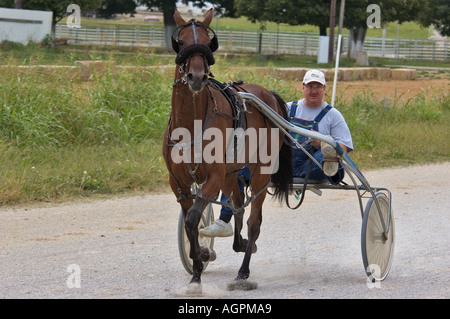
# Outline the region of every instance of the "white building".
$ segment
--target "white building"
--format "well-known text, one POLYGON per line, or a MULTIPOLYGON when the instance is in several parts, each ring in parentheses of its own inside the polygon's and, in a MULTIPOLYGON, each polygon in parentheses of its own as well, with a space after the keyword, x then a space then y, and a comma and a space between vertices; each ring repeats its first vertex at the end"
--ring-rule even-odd
POLYGON ((32 10, 16 9, 0 8, 0 42, 6 41, 19 42, 27 45, 29 41, 40 42, 47 34, 51 34, 52 17, 53 13, 50 11, 42 11, 32 10))

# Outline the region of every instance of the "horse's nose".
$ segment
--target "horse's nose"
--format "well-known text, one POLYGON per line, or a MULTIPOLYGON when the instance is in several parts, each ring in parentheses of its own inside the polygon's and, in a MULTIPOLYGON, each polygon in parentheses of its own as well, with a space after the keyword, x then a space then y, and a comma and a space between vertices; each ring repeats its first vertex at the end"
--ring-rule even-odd
POLYGON ((205 72, 204 62, 202 58, 198 57, 201 59, 194 59, 197 57, 193 57, 191 60, 189 71, 186 75, 186 80, 188 84, 191 91, 196 92, 200 92, 206 84, 208 79, 208 75, 205 72), (201 62, 199 63, 195 62, 197 61, 201 62))
POLYGON ((187 76, 187 82, 190 87, 191 90, 195 92, 198 92, 202 91, 203 88, 207 81, 208 77, 205 73, 200 74, 188 73, 187 76))

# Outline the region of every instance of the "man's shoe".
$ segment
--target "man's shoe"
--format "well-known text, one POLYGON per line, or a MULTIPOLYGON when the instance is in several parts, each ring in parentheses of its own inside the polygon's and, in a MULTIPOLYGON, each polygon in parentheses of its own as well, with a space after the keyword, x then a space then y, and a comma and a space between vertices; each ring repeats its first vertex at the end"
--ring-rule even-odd
POLYGON ((322 166, 323 171, 325 175, 330 176, 330 177, 335 175, 338 171, 338 164, 339 160, 337 156, 336 150, 329 144, 322 141, 321 144, 321 150, 324 157, 323 159, 322 166))
POLYGON ((233 229, 230 222, 228 223, 225 222, 219 219, 218 218, 212 225, 202 228, 198 231, 201 236, 210 237, 228 237, 233 235, 233 229))

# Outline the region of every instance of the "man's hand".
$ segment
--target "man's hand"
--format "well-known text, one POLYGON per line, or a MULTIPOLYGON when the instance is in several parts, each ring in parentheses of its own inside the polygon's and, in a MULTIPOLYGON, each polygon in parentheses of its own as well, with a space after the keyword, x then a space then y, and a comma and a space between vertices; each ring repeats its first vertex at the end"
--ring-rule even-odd
MULTIPOLYGON (((316 139, 315 139, 310 142, 310 144, 311 146, 320 148, 321 144, 321 141, 316 139)), ((347 147, 344 145, 340 143, 339 144, 345 153, 347 153, 347 147)))
POLYGON ((319 149, 321 145, 321 141, 316 139, 315 139, 311 141, 310 144, 310 145, 314 147, 319 147, 319 149))

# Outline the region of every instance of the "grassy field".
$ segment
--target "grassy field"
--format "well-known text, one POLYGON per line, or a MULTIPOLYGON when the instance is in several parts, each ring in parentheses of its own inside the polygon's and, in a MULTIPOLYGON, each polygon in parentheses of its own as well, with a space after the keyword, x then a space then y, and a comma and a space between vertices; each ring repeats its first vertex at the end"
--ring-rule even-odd
MULTIPOLYGON (((21 204, 34 202, 67 200, 80 197, 162 191, 167 190, 167 172, 161 156, 162 135, 169 116, 173 76, 171 71, 167 73, 142 68, 134 72, 108 70, 86 83, 78 77, 70 77, 65 69, 55 70, 50 73, 21 68, 17 66, 45 64, 74 65, 74 61, 99 59, 129 65, 140 66, 173 64, 173 57, 160 57, 152 50, 92 48, 68 47, 62 51, 42 48, 36 45, 24 46, 2 43, 0 61, 8 68, 0 68, 0 159, 2 166, 0 173, 0 205, 21 204)), ((450 160, 449 142, 450 100, 448 92, 436 89, 433 95, 424 95, 418 92, 416 97, 408 100, 378 100, 369 90, 353 96, 349 102, 338 96, 336 105, 345 116, 352 131, 356 148, 352 157, 361 169, 450 160)), ((246 70, 246 82, 256 83, 278 92, 288 101, 301 95, 292 82, 273 77, 254 74, 249 66, 299 66, 312 67, 314 62, 308 57, 290 57, 269 61, 253 57, 234 58, 218 56, 213 71, 219 80, 226 81, 232 78, 230 65, 246 70)))
POLYGON ((64 70, 53 72, 49 75, 38 72, 10 68, 1 70, 0 91, 0 158, 3 168, 0 172, 0 204, 47 200, 96 194, 110 194, 131 191, 160 189, 160 182, 165 179, 165 170, 161 160, 161 140, 170 109, 171 80, 158 72, 120 73, 109 73, 88 83, 68 79, 64 70))
MULTIPOLYGON (((40 48, 38 44, 31 44, 25 45, 8 42, 4 42, 0 44, 0 62, 4 65, 74 65, 76 61, 83 60, 91 60, 114 61, 119 65, 133 65, 137 66, 160 65, 172 65, 174 62, 175 54, 168 54, 161 49, 138 47, 112 46, 72 45, 61 47, 55 50, 51 49, 40 48)), ((328 64, 317 64, 317 56, 308 56, 286 55, 271 59, 261 58, 254 54, 242 55, 232 55, 219 52, 216 54, 222 57, 222 62, 231 65, 263 66, 284 67, 304 67, 334 68, 334 63, 328 64)), ((371 57, 369 62, 379 67, 383 67, 387 65, 406 65, 450 68, 450 61, 412 60, 394 59, 371 57)), ((343 56, 340 61, 340 67, 356 67, 356 62, 343 56)))

